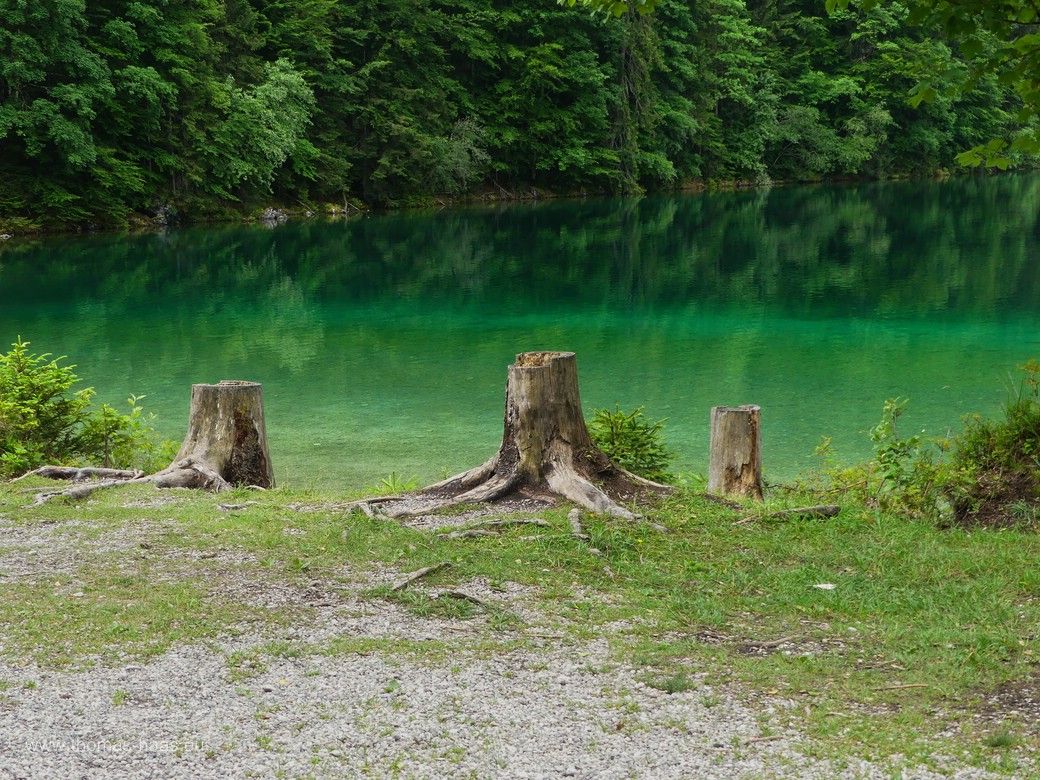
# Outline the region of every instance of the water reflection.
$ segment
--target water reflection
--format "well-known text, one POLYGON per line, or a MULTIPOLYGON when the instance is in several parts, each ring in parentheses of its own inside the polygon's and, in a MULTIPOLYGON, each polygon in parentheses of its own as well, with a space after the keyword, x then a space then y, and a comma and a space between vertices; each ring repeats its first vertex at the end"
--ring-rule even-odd
POLYGON ((174 435, 180 428, 187 385, 236 375, 267 383, 275 451, 284 469, 368 482, 394 469, 429 476, 478 460, 497 437, 503 367, 513 352, 532 347, 578 349, 586 398, 593 405, 646 403, 652 413, 672 417, 672 438, 689 468, 701 468, 708 406, 754 400, 766 408, 766 455, 779 473, 805 465, 820 434, 829 433, 853 456, 864 448, 860 433, 875 417, 885 396, 908 393, 918 424, 941 429, 972 409, 996 406, 1005 372, 1040 349, 1035 329, 1040 312, 1040 176, 1018 175, 957 181, 801 188, 696 196, 535 204, 376 216, 342 223, 304 222, 267 229, 246 226, 197 228, 155 235, 67 238, 11 243, 0 248, 0 337, 28 336, 40 347, 74 356, 86 378, 108 399, 145 392, 174 435))
POLYGON ((1040 293, 1040 268, 1035 258, 1040 218, 1040 177, 1020 175, 939 183, 893 183, 841 188, 821 187, 637 200, 558 201, 534 205, 386 215, 343 223, 300 222, 269 231, 248 227, 199 228, 157 235, 51 240, 10 246, 0 256, 3 301, 47 302, 89 297, 129 309, 160 294, 166 302, 188 304, 218 291, 262 297, 291 279, 285 294, 311 300, 400 300, 480 306, 517 311, 566 307, 670 307, 694 303, 759 304, 797 315, 847 314, 907 316, 973 314, 1003 316, 1008 310, 1034 312, 1040 293))

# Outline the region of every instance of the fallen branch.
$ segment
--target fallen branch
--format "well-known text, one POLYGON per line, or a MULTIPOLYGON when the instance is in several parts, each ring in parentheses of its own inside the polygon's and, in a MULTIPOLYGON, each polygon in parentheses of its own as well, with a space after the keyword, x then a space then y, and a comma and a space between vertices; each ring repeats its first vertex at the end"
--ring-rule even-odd
POLYGON ((761 736, 748 739, 746 743, 748 745, 765 742, 779 740, 785 737, 782 735, 771 735, 769 736, 761 736))
POLYGON ((403 590, 423 578, 452 565, 448 561, 444 561, 437 564, 423 568, 409 575, 405 578, 397 583, 391 588, 391 592, 398 592, 403 590))
POLYGON ((877 688, 874 690, 879 691, 888 691, 931 687, 927 684, 901 684, 897 685, 894 685, 877 688))
POLYGON ((452 598, 465 601, 484 608, 488 608, 488 603, 477 597, 458 590, 450 590, 440 593, 437 598, 452 598))
POLYGON ((837 505, 816 505, 811 506, 786 509, 760 515, 752 515, 735 522, 734 525, 742 525, 763 519, 783 519, 799 517, 817 519, 830 518, 838 515, 841 507, 837 505))

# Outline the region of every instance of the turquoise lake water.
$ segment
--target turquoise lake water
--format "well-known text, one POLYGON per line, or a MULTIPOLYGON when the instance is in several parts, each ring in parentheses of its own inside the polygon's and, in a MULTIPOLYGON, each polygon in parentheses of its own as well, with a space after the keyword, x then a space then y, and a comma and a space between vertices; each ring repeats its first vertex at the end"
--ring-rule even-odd
POLYGON ((1017 175, 938 182, 780 188, 767 191, 541 203, 374 215, 350 221, 194 228, 149 235, 106 235, 7 242, 0 250, 0 338, 9 343, 20 333, 39 349, 68 355, 102 399, 119 403, 131 393, 144 396, 164 435, 181 438, 192 383, 244 378, 264 383, 275 474, 283 484, 363 487, 391 473, 428 480, 478 463, 494 451, 500 438, 505 368, 517 351, 558 348, 577 352, 585 408, 644 405, 651 417, 668 418, 666 434, 683 470, 705 470, 709 408, 718 404, 756 403, 762 406, 766 478, 783 479, 818 463, 813 451, 823 436, 832 436, 837 457, 850 462, 869 453, 868 431, 889 396, 910 397, 904 430, 944 434, 967 412, 994 413, 1005 396, 1016 366, 1040 354, 1040 175, 1017 175))

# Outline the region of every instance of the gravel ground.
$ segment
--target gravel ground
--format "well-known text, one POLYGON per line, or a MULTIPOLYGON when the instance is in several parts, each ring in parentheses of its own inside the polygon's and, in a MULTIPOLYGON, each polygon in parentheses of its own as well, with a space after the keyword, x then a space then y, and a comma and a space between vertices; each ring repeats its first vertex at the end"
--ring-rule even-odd
MULTIPOLYGON (((0 778, 321 778, 386 777, 445 778, 889 778, 886 767, 861 762, 838 766, 807 756, 800 734, 774 731, 782 711, 795 704, 719 685, 709 672, 694 674, 694 688, 670 695, 645 684, 646 674, 613 661, 605 638, 579 641, 552 627, 532 589, 514 585, 494 589, 484 580, 473 580, 454 587, 522 616, 522 627, 497 634, 483 616, 465 621, 418 617, 399 605, 362 599, 360 591, 401 577, 397 571, 345 572, 341 579, 290 584, 255 579, 248 559, 230 555, 201 562, 185 551, 187 567, 171 561, 172 572, 206 563, 227 578, 221 589, 263 606, 308 603, 316 617, 223 640, 175 647, 147 663, 100 665, 81 671, 51 671, 11 657, 0 661, 0 778), (382 641, 386 646, 335 653, 320 651, 341 639, 382 641), (262 652, 274 640, 283 650, 276 655, 262 652), (519 639, 524 649, 508 649, 506 643, 519 639), (429 641, 431 652, 415 651, 429 641)), ((5 527, 4 550, 0 551, 0 595, 4 579, 73 570, 92 554, 133 556, 162 528, 141 521, 88 540, 73 526, 5 527)), ((938 774, 922 769, 900 775, 907 778, 988 778, 977 769, 938 774)))

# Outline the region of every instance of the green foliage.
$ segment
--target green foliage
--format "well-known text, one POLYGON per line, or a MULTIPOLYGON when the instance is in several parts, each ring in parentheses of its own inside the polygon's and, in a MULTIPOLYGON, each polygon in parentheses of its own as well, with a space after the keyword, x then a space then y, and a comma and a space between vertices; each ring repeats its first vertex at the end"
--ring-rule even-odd
POLYGON ((158 439, 152 424, 155 418, 153 414, 145 414, 140 404, 144 396, 131 395, 128 399, 129 412, 123 413, 105 402, 84 419, 80 435, 81 447, 86 460, 105 467, 122 468, 136 467, 147 472, 154 472, 167 465, 173 460, 177 451, 176 442, 158 439))
MULTIPOLYGON (((998 22, 999 14, 974 0, 962 11, 944 0, 835 3, 829 15, 822 0, 589 0, 574 7, 537 0, 503 3, 493 0, 227 0, 0 1, 0 172, 0 223, 31 225, 121 224, 170 212, 191 217, 251 210, 268 203, 416 202, 438 194, 602 191, 635 192, 704 180, 755 180, 922 174, 979 163, 1001 167, 1029 162, 1039 153, 1035 91, 1027 88, 1036 57, 1032 22, 998 22)), ((1007 12, 1014 4, 1003 0, 994 7, 1007 12)))
MULTIPOLYGON (((850 468, 830 468, 826 470, 830 490, 879 509, 922 519, 971 525, 1005 526, 1018 524, 1035 525, 1040 515, 1040 363, 1034 360, 1023 366, 1024 378, 1021 387, 1005 405, 1002 417, 991 421, 974 414, 966 419, 964 431, 951 439, 927 439, 921 435, 902 437, 897 433, 897 422, 906 409, 906 399, 886 400, 880 423, 869 433, 875 446, 875 455, 869 462, 850 468)), ((829 454, 830 442, 826 439, 817 452, 825 456, 829 454)))
POLYGON ((379 489, 389 494, 395 494, 407 492, 417 489, 422 485, 417 477, 404 478, 395 471, 381 479, 379 489))
MULTIPOLYGON (((963 56, 964 62, 948 62, 939 67, 920 71, 912 90, 910 103, 918 105, 954 95, 966 96, 986 89, 987 84, 998 83, 1013 90, 1019 104, 1016 111, 1018 123, 1031 125, 1040 114, 1040 38, 1036 26, 1040 19, 1040 7, 1032 0, 865 0, 859 0, 860 7, 868 12, 878 9, 894 8, 904 12, 907 23, 940 32, 963 56)), ((1015 158, 1023 154, 1034 155, 1040 151, 1040 143, 1033 132, 1011 133, 1004 137, 989 138, 957 156, 962 165, 983 165, 1005 169, 1011 166, 1015 158)), ((852 0, 826 0, 827 9, 832 12, 848 8, 852 0)))
MULTIPOLYGON (((941 453, 946 446, 946 442, 925 440, 921 435, 902 437, 896 425, 907 408, 907 399, 896 398, 885 401, 880 422, 869 433, 874 446, 874 457, 868 462, 852 467, 830 467, 826 471, 830 491, 842 494, 860 503, 888 512, 894 512, 916 518, 937 520, 946 505, 945 494, 948 472, 942 463, 941 453)), ((826 438, 817 449, 817 454, 826 457, 830 455, 830 440, 826 438)))
POLYGON ((241 89, 229 80, 227 94, 228 106, 226 119, 216 128, 212 142, 213 168, 211 184, 221 195, 228 197, 242 184, 252 184, 264 191, 268 190, 278 169, 292 156, 310 158, 317 152, 304 136, 314 105, 313 92, 288 61, 281 59, 264 68, 264 80, 253 88, 241 89))
POLYGON ((608 455, 616 464, 633 473, 655 481, 666 482, 672 479, 667 469, 675 456, 664 445, 662 433, 665 420, 650 421, 645 418, 643 406, 625 413, 618 405, 613 411, 606 409, 595 410, 588 424, 589 432, 596 446, 608 455))
POLYGON ((987 420, 976 414, 968 418, 965 430, 953 443, 952 463, 957 479, 950 484, 954 513, 958 521, 971 524, 1005 525, 1018 521, 1035 522, 1040 504, 1040 363, 1034 359, 1023 366, 1024 376, 1021 386, 1005 404, 1002 417, 996 420, 987 420))
POLYGON ((80 453, 82 427, 88 417, 93 391, 85 388, 72 393, 72 387, 79 382, 72 366, 62 365, 62 358, 55 358, 48 354, 34 354, 29 351, 29 343, 19 338, 8 353, 0 355, 0 476, 11 476, 50 462, 59 462, 80 453))
POLYGON ((652 679, 648 682, 650 686, 669 694, 674 694, 696 689, 698 686, 698 682, 685 673, 680 672, 675 674, 664 677, 652 679))
POLYGON ((35 354, 29 351, 29 343, 19 338, 7 354, 0 354, 0 477, 10 477, 46 464, 90 463, 107 467, 154 469, 169 462, 173 458, 172 443, 160 441, 138 402, 141 397, 131 396, 129 413, 122 414, 108 404, 92 409, 94 391, 90 388, 72 390, 79 381, 73 367, 48 354, 35 354))

